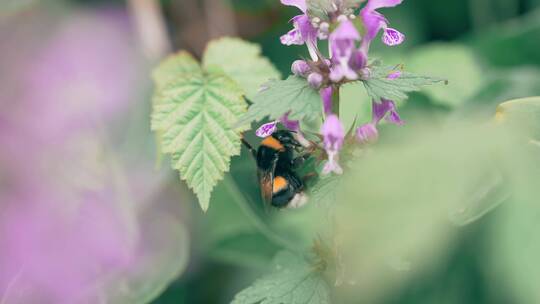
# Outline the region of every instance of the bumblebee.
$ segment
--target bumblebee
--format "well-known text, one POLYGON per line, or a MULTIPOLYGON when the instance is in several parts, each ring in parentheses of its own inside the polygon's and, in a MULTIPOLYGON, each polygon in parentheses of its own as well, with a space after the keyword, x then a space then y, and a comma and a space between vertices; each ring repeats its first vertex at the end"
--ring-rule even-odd
POLYGON ((303 180, 295 173, 295 169, 302 165, 306 159, 310 157, 309 152, 295 158, 295 153, 300 151, 304 148, 294 137, 292 132, 284 130, 280 130, 267 137, 262 140, 258 149, 256 150, 243 139, 244 144, 249 149, 255 158, 258 170, 258 178, 261 190, 261 194, 265 203, 277 208, 281 208, 290 207, 295 208, 304 205, 307 201, 307 197, 304 192, 305 185, 303 180))

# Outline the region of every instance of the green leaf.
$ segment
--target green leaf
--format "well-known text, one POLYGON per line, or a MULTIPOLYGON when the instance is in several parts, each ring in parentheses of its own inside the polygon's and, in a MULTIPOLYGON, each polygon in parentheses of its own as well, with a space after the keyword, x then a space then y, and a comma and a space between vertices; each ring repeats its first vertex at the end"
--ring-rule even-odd
POLYGON ((366 123, 371 120, 371 100, 367 94, 365 89, 358 83, 350 83, 342 86, 340 90, 340 119, 343 123, 347 131, 352 127, 354 122, 358 125, 361 124, 366 123))
POLYGON ((444 81, 445 79, 425 76, 422 76, 407 72, 402 72, 399 78, 389 80, 388 75, 396 69, 393 67, 388 67, 374 66, 372 70, 372 76, 367 80, 363 82, 369 96, 377 101, 383 98, 395 101, 401 101, 407 99, 407 93, 420 90, 422 86, 436 84, 444 81))
POLYGON ((328 18, 329 12, 333 11, 332 5, 332 1, 326 0, 308 0, 306 1, 308 14, 312 17, 317 17, 324 21, 328 20, 328 18))
POLYGON ((340 176, 331 175, 322 177, 310 188, 310 202, 319 206, 326 207, 332 206, 332 204, 336 203, 337 193, 341 180, 340 176))
POLYGON ((200 67, 198 63, 194 57, 189 53, 184 51, 179 52, 169 56, 163 60, 157 68, 153 71, 152 76, 155 83, 158 88, 162 87, 180 75, 185 75, 195 73, 200 73, 200 67))
POLYGON ((207 67, 214 65, 221 67, 225 73, 239 84, 246 93, 247 98, 252 99, 258 91, 261 85, 265 83, 270 79, 279 79, 281 75, 268 59, 261 56, 261 48, 256 44, 247 42, 240 39, 227 37, 212 41, 208 44, 203 57, 203 66, 207 67))
POLYGON ((172 167, 179 170, 181 177, 197 195, 202 209, 207 210, 211 193, 215 185, 229 169, 230 158, 240 152, 240 132, 243 128, 233 130, 232 125, 246 111, 246 105, 242 97, 243 93, 236 83, 221 72, 215 71, 203 71, 200 67, 195 70, 192 59, 184 53, 180 53, 177 58, 173 57, 166 60, 156 69, 155 76, 157 89, 154 99, 152 118, 152 130, 161 134, 161 147, 163 152, 172 155, 172 167))
MULTIPOLYGON (((335 12, 334 1, 328 0, 307 0, 306 2, 309 15, 312 17, 317 17, 326 22, 329 19, 328 16, 335 12)), ((354 9, 358 7, 362 3, 366 0, 344 0, 340 5, 340 9, 343 10, 350 9, 354 9)))
POLYGON ((496 115, 495 117, 498 122, 518 129, 519 134, 525 138, 530 144, 540 145, 540 97, 528 97, 530 98, 525 98, 508 101, 501 104, 497 107, 496 115))
POLYGON ((321 273, 313 268, 303 258, 288 252, 282 251, 274 258, 274 271, 270 274, 258 280, 251 286, 242 291, 236 295, 231 304, 303 304, 307 303, 314 304, 325 304, 330 303, 329 287, 321 273))
POLYGON ((421 47, 413 52, 407 62, 408 68, 414 72, 420 72, 441 77, 448 79, 448 85, 444 86, 434 86, 426 88, 424 91, 435 103, 451 107, 455 107, 464 103, 482 87, 484 77, 477 60, 472 51, 468 48, 459 44, 443 43, 439 43, 421 47))
POLYGON ((315 89, 311 88, 305 79, 295 76, 290 76, 285 80, 273 80, 264 85, 265 89, 259 92, 253 99, 253 103, 249 108, 247 113, 240 118, 236 125, 242 125, 254 121, 259 121, 267 116, 271 119, 277 119, 290 111, 289 119, 300 120, 307 118, 322 117, 322 102, 319 94, 315 89))

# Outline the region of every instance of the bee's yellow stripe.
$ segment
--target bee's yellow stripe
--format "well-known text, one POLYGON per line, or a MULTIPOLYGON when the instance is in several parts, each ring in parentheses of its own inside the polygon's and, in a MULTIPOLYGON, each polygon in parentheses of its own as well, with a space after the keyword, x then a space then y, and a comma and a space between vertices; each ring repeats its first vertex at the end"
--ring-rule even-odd
POLYGON ((284 149, 284 147, 278 140, 271 136, 270 136, 266 138, 261 142, 261 145, 266 146, 279 151, 283 151, 284 149))
POLYGON ((286 179, 281 176, 278 176, 274 178, 273 189, 273 193, 276 193, 287 187, 288 183, 286 179))

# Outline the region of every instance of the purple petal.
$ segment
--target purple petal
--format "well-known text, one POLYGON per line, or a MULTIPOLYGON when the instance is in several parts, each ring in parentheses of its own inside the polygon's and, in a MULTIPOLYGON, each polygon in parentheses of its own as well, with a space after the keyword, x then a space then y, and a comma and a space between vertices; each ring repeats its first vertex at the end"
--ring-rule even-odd
POLYGON ((387 76, 387 79, 389 79, 393 80, 399 78, 401 75, 401 71, 395 71, 391 73, 387 76))
POLYGON ((354 80, 358 79, 358 74, 348 65, 347 60, 342 60, 337 64, 332 67, 331 68, 329 77, 332 82, 338 82, 345 78, 349 80, 354 80))
POLYGON ((357 140, 361 143, 367 143, 375 141, 378 139, 378 131, 374 123, 367 123, 357 129, 356 136, 357 140))
POLYGON ((405 35, 395 29, 391 28, 386 28, 382 37, 382 42, 389 46, 395 46, 401 44, 405 39, 405 35))
POLYGON ((394 7, 402 3, 404 1, 402 0, 369 0, 368 3, 365 8, 371 10, 375 10, 381 8, 390 7, 394 7))
POLYGON ((288 117, 288 113, 287 113, 280 118, 280 122, 288 129, 295 132, 299 131, 300 127, 299 121, 297 120, 290 120, 288 117))
POLYGON ((338 151, 341 149, 345 135, 344 127, 343 126, 339 119, 335 114, 330 114, 326 119, 321 128, 321 133, 323 136, 324 147, 328 154, 331 151, 338 151))
POLYGON ((398 113, 394 102, 386 99, 382 99, 380 103, 373 101, 372 104, 372 124, 378 124, 382 119, 386 117, 386 121, 397 125, 401 125, 404 123, 401 119, 398 113))
POLYGON ((336 153, 331 153, 333 154, 329 154, 329 158, 327 162, 325 164, 323 168, 321 173, 324 175, 327 175, 333 172, 334 173, 340 175, 343 173, 343 170, 336 159, 337 155, 336 153))
POLYGON ((293 22, 294 29, 290 31, 284 35, 280 38, 282 44, 289 46, 292 45, 301 45, 305 43, 308 48, 311 57, 314 61, 318 61, 317 48, 317 44, 318 30, 314 28, 308 15, 302 14, 294 17, 290 20, 293 22))
POLYGON ((290 30, 287 34, 281 36, 280 38, 280 42, 284 45, 290 46, 291 45, 302 45, 304 42, 300 33, 300 31, 295 28, 295 29, 290 30))
POLYGON ((392 110, 389 114, 385 119, 387 122, 392 123, 396 125, 403 125, 404 123, 404 122, 400 117, 396 110, 392 110))
POLYGON ((348 19, 346 20, 341 22, 339 26, 331 33, 330 38, 330 39, 334 41, 337 40, 348 40, 359 41, 360 39, 360 35, 357 30, 353 23, 349 20, 348 19))
POLYGON ((323 104, 323 108, 325 113, 327 114, 331 114, 332 108, 332 97, 333 91, 332 87, 328 87, 320 90, 321 100, 322 98, 323 104))
POLYGON ((361 15, 366 31, 365 35, 362 42, 363 45, 369 45, 374 38, 376 37, 380 29, 388 24, 387 19, 383 15, 379 13, 374 11, 370 11, 362 10, 361 15))
POLYGON ((281 0, 281 3, 288 6, 294 6, 298 8, 303 12, 305 13, 307 11, 307 7, 306 0, 281 0))
POLYGON ((257 137, 265 138, 273 134, 277 129, 277 121, 272 122, 268 123, 262 125, 257 129, 255 133, 257 137))
POLYGON ((365 54, 364 53, 357 50, 355 50, 351 56, 350 65, 354 70, 359 70, 365 68, 367 64, 367 58, 365 54))

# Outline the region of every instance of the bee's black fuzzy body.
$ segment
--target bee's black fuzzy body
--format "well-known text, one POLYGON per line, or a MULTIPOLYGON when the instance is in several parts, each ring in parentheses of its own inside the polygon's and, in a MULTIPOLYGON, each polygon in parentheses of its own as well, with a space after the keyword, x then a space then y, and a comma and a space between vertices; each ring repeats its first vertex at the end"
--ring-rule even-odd
MULTIPOLYGON (((270 136, 262 140, 260 145, 256 152, 252 151, 255 155, 258 169, 258 175, 262 196, 265 202, 276 208, 293 207, 297 207, 305 203, 306 199, 303 193, 304 188, 304 184, 301 178, 294 172, 294 168, 297 162, 294 156, 294 150, 302 147, 294 137, 291 132, 285 130, 281 130, 274 133, 270 136)), ((253 150, 250 146, 247 147, 253 150)))

